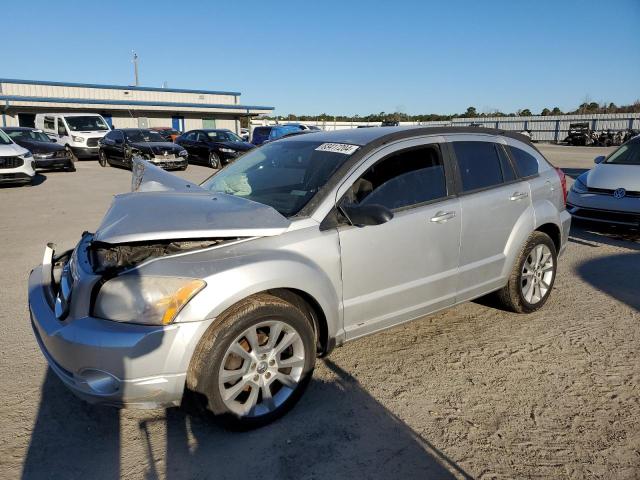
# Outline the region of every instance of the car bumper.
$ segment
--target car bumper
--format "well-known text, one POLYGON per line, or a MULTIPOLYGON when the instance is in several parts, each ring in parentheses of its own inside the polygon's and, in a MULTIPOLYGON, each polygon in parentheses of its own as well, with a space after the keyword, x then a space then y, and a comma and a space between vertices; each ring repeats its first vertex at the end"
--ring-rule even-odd
POLYGON ((72 162, 70 158, 64 157, 65 158, 42 159, 34 159, 34 167, 37 168, 47 169, 60 168, 66 168, 72 166, 72 162))
POLYGON ((566 249, 568 242, 572 218, 570 214, 567 210, 562 210, 560 213, 561 235, 561 245, 558 254, 559 255, 563 254, 566 249))
POLYGON ((567 209, 573 218, 603 223, 623 225, 636 227, 640 226, 640 198, 629 197, 618 199, 610 195, 604 195, 591 193, 581 194, 571 191, 570 190, 567 201, 567 209))
POLYGON ((35 175, 25 172, 6 172, 0 171, 0 184, 9 184, 30 183, 35 175))
POLYGON ((155 158, 147 161, 155 165, 166 170, 177 169, 182 169, 188 167, 188 162, 187 158, 179 158, 169 160, 165 160, 161 158, 155 158))
POLYGON ((75 156, 80 159, 96 158, 98 157, 99 147, 73 147, 72 145, 71 149, 75 156))
POLYGON ((51 368, 68 388, 79 397, 88 402, 122 407, 155 408, 179 405, 182 399, 189 360, 196 345, 207 326, 208 322, 193 322, 177 323, 167 326, 149 326, 119 323, 88 316, 61 321, 57 319, 51 304, 52 293, 50 287, 52 250, 42 263, 32 271, 29 278, 29 306, 32 325, 37 342, 51 368))

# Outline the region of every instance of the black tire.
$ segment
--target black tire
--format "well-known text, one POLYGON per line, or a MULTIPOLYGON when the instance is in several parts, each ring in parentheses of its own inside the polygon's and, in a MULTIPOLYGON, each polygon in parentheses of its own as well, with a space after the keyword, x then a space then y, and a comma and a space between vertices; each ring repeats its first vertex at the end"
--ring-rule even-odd
POLYGON ((531 313, 540 309, 546 303, 553 288, 556 276, 557 268, 557 253, 555 245, 550 237, 543 232, 535 231, 529 237, 522 248, 513 268, 510 276, 507 285, 500 290, 496 292, 497 298, 504 307, 516 313, 531 313), (535 248, 540 245, 545 245, 549 250, 553 261, 552 276, 548 289, 541 299, 535 302, 531 303, 525 299, 522 289, 523 275, 523 268, 525 263, 535 248))
POLYGON ((65 147, 68 153, 68 155, 72 163, 75 163, 78 159, 71 148, 68 145, 65 147))
POLYGON ((108 161, 106 155, 102 149, 99 150, 98 159, 99 165, 102 167, 106 167, 108 163, 108 161))
POLYGON ((302 311, 290 303, 269 294, 257 294, 238 303, 227 310, 209 328, 200 341, 191 360, 186 382, 187 386, 185 404, 212 416, 213 420, 229 430, 243 431, 261 427, 279 418, 289 411, 301 397, 309 384, 315 364, 316 352, 315 336, 311 321, 302 311), (284 402, 268 413, 252 417, 241 417, 231 411, 222 400, 218 384, 220 368, 229 347, 246 330, 266 319, 280 321, 294 328, 299 335, 304 345, 304 364, 301 378, 295 388, 284 402))
POLYGON ((221 161, 219 156, 214 152, 210 152, 209 155, 208 162, 208 166, 214 169, 219 169, 221 166, 221 161))

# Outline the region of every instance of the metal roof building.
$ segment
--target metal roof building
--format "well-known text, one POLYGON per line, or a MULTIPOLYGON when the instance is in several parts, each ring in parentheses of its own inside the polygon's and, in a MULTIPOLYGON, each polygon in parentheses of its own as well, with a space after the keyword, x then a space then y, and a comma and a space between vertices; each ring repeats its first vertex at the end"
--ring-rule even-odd
POLYGON ((0 126, 33 126, 35 113, 60 112, 86 112, 99 113, 113 126, 118 128, 137 127, 173 127, 181 131, 199 128, 226 128, 238 132, 241 118, 270 113, 274 107, 240 104, 240 93, 236 92, 128 86, 8 79, 0 78, 0 126))

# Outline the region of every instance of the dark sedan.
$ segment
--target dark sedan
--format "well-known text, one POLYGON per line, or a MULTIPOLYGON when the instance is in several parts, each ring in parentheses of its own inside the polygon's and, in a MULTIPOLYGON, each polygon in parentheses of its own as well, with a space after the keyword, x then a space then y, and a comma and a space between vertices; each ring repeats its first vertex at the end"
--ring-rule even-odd
POLYGON ((33 154, 34 164, 34 168, 47 169, 63 169, 69 171, 75 171, 73 159, 68 150, 63 146, 50 139, 43 131, 32 128, 24 127, 7 127, 2 129, 15 143, 27 149, 33 154))
POLYGON ((234 133, 229 130, 215 129, 204 129, 200 130, 194 130, 186 132, 175 140, 176 144, 183 146, 188 152, 190 162, 200 162, 217 169, 233 161, 249 150, 256 147, 252 144, 244 141, 234 133))
POLYGON ((184 170, 188 167, 187 152, 183 147, 167 141, 158 133, 149 129, 129 128, 131 129, 116 129, 111 131, 99 141, 99 162, 103 167, 107 165, 119 165, 131 169, 133 158, 142 158, 164 169, 177 169, 184 170))

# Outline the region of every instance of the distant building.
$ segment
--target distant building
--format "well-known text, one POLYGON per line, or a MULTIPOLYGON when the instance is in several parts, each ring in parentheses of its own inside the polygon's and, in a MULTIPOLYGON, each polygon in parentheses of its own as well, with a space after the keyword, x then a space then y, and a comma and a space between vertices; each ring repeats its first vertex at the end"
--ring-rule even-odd
POLYGON ((271 113, 274 107, 240 104, 240 92, 235 92, 91 84, 9 79, 0 79, 0 126, 33 126, 35 113, 58 112, 86 112, 99 113, 112 125, 118 128, 172 127, 181 131, 199 128, 225 128, 239 132, 241 118, 271 113))

